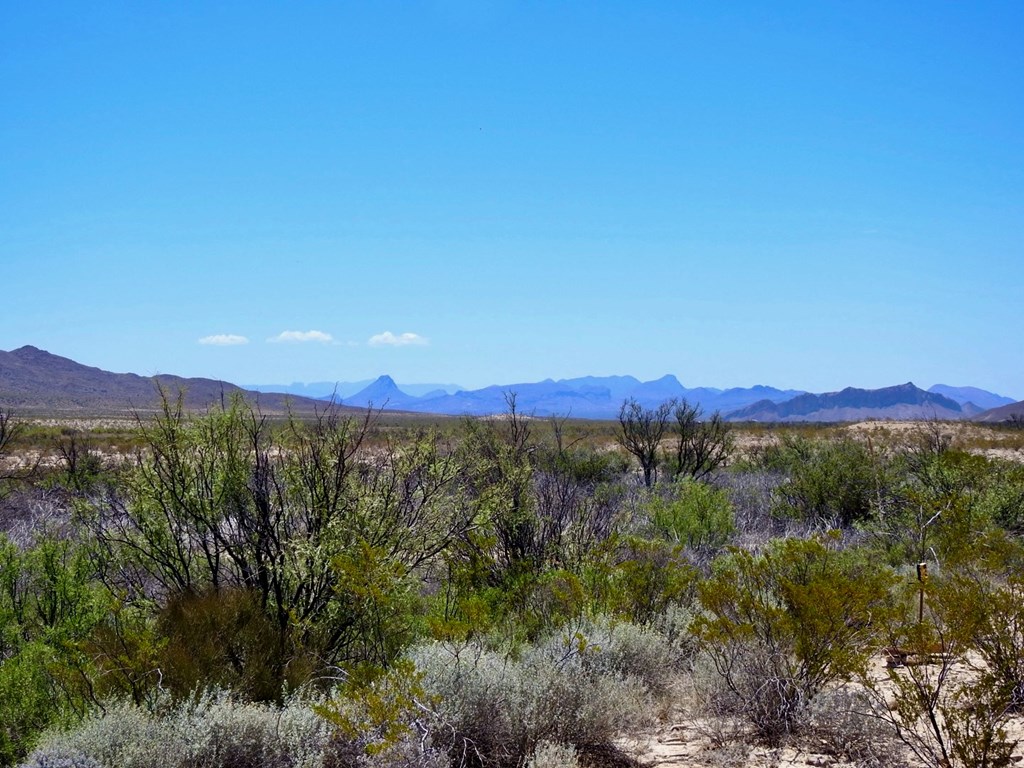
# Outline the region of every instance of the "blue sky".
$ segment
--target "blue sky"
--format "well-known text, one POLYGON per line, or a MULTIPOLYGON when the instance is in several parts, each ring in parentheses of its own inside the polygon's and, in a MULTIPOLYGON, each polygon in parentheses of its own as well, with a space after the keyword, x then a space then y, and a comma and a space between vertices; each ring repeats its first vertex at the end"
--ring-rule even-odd
POLYGON ((217 377, 241 383, 358 380, 388 373, 400 381, 454 382, 470 387, 590 374, 677 375, 686 386, 745 386, 760 383, 822 391, 905 382, 969 384, 1024 398, 1022 266, 1024 254, 1024 4, 979 2, 589 3, 436 0, 422 3, 25 3, 0 0, 0 350, 31 344, 107 370, 217 377))

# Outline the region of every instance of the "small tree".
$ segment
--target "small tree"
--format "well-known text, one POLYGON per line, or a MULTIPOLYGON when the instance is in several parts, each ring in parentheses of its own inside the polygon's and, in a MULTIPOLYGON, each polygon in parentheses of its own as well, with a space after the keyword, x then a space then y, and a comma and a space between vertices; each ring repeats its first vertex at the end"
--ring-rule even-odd
POLYGON ((703 412, 699 405, 691 405, 684 399, 675 406, 676 432, 675 477, 686 475, 698 480, 702 479, 728 461, 733 445, 731 427, 716 410, 708 420, 702 419, 703 412))
POLYGON ((9 483, 24 479, 34 471, 35 467, 27 469, 18 469, 16 464, 9 466, 8 458, 12 444, 19 436, 23 429, 23 423, 15 419, 12 410, 0 408, 0 499, 4 496, 9 483))
POLYGON ((650 488, 656 480, 659 446, 668 426, 668 422, 675 405, 675 400, 665 401, 656 408, 645 408, 633 397, 624 401, 620 409, 619 417, 620 429, 617 438, 620 445, 638 459, 643 472, 645 485, 650 488))

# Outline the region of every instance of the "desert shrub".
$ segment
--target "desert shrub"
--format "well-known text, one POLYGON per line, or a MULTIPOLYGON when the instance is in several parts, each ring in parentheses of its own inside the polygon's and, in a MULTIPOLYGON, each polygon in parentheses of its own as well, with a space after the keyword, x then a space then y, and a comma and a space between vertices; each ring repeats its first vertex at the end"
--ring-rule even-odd
POLYGON ((103 593, 92 580, 88 554, 74 543, 43 534, 37 536, 29 547, 22 549, 0 536, 0 763, 20 759, 44 729, 74 716, 88 702, 88 689, 95 679, 92 661, 83 651, 83 645, 102 617, 106 606, 103 593))
POLYGON ((910 474, 920 487, 925 489, 935 496, 948 496, 975 492, 985 485, 992 468, 990 461, 984 457, 961 450, 951 448, 946 445, 925 450, 912 448, 904 457, 910 474))
POLYGON ((0 661, 0 764, 9 764, 21 757, 30 749, 42 731, 65 717, 69 713, 50 672, 54 657, 52 650, 42 642, 37 641, 20 646, 17 653, 0 661))
POLYGON ((1018 501, 1024 498, 1024 490, 1017 487, 1016 471, 1007 471, 995 462, 957 450, 946 449, 939 453, 912 454, 905 460, 906 472, 878 506, 874 518, 865 527, 890 563, 897 564, 934 560, 953 567, 968 566, 972 563, 989 559, 1003 549, 1014 524, 1018 501))
POLYGON ((732 425, 724 419, 717 410, 706 419, 699 405, 691 405, 685 399, 676 403, 674 409, 675 422, 674 429, 676 445, 673 454, 665 456, 675 478, 686 476, 696 480, 702 480, 720 467, 728 463, 734 448, 732 425))
POLYGON ((458 647, 435 644, 418 647, 411 656, 423 674, 423 688, 436 704, 436 743, 447 742, 454 758, 488 766, 517 766, 529 759, 543 742, 571 745, 579 749, 611 744, 617 734, 646 720, 653 711, 656 699, 640 677, 625 672, 625 668, 648 669, 654 655, 648 642, 633 642, 634 653, 627 652, 631 641, 616 642, 609 627, 605 648, 592 643, 581 633, 553 638, 548 642, 523 649, 517 658, 509 658, 474 643, 458 647))
POLYGON ((746 768, 750 763, 750 747, 742 743, 733 742, 714 746, 704 754, 705 762, 712 768, 746 768))
POLYGON ((827 540, 786 540, 775 542, 759 557, 739 550, 715 563, 712 575, 696 587, 703 613, 697 616, 692 628, 719 676, 717 692, 711 697, 724 712, 741 715, 753 729, 757 738, 773 746, 781 743, 806 725, 809 705, 828 685, 852 675, 865 662, 879 628, 877 624, 889 608, 890 575, 875 563, 868 563, 854 552, 833 550, 827 540))
POLYGON ((88 434, 74 428, 64 428, 55 440, 59 461, 59 469, 51 481, 76 494, 85 494, 97 488, 101 483, 106 469, 103 455, 97 448, 88 434))
POLYGON ((748 550, 760 548, 771 538, 786 535, 793 527, 807 528, 807 524, 788 517, 780 517, 775 514, 778 487, 785 482, 785 475, 780 472, 761 469, 747 461, 737 464, 728 471, 715 474, 712 484, 727 494, 732 506, 735 532, 731 538, 734 544, 748 550))
POLYGON ((637 624, 647 624, 663 615, 672 605, 686 604, 691 601, 697 573, 681 545, 658 539, 647 539, 637 536, 628 536, 623 538, 605 562, 596 564, 590 579, 593 601, 606 611, 637 624))
POLYGON ((736 742, 748 742, 752 740, 776 747, 804 731, 809 721, 809 698, 790 667, 790 660, 780 653, 772 653, 754 641, 732 643, 721 654, 706 654, 707 663, 704 674, 695 680, 696 687, 692 696, 691 718, 709 717, 711 721, 700 728, 714 743, 723 746, 736 742))
POLYGON ((949 574, 931 589, 929 598, 942 615, 942 622, 960 634, 964 643, 979 657, 980 663, 973 664, 978 684, 992 700, 994 705, 1015 713, 1024 712, 1024 576, 1017 567, 1007 573, 998 574, 976 570, 949 574))
POLYGON ((902 746, 893 727, 873 714, 874 704, 865 691, 844 687, 823 692, 816 698, 809 709, 809 737, 814 743, 816 749, 860 768, 898 768, 907 765, 902 746))
POLYGON ((739 705, 739 701, 727 687, 712 658, 707 653, 698 653, 694 659, 688 674, 682 677, 678 697, 681 714, 690 727, 708 739, 713 749, 726 749, 749 743, 750 726, 739 705))
POLYGON ((727 492, 687 477, 675 481, 667 492, 653 493, 646 505, 651 523, 657 533, 672 542, 682 544, 692 549, 713 551, 723 546, 734 529, 732 508, 727 492))
POLYGON ((34 753, 28 761, 22 764, 22 768, 104 768, 101 764, 89 757, 79 752, 60 749, 34 753))
POLYGON ((896 737, 896 728, 875 715, 876 702, 862 691, 846 686, 824 689, 802 707, 799 691, 793 690, 793 699, 787 702, 785 686, 772 677, 772 668, 763 661, 757 665, 758 648, 750 647, 744 650, 747 658, 741 658, 734 686, 728 685, 709 656, 700 656, 681 687, 683 716, 689 727, 708 738, 715 753, 707 758, 713 765, 747 766, 751 736, 763 738, 759 726, 776 726, 785 715, 791 716, 790 729, 782 734, 797 744, 860 768, 876 768, 905 766, 902 745, 896 737))
MULTIPOLYGON (((916 609, 893 615, 887 628, 887 646, 900 650, 914 663, 889 665, 885 679, 861 672, 861 683, 873 702, 871 714, 894 727, 899 739, 923 762, 953 768, 996 768, 1009 765, 1016 742, 1008 738, 1007 722, 1013 709, 1012 688, 1006 688, 999 674, 992 674, 986 665, 975 666, 972 646, 980 631, 1004 632, 1015 622, 987 621, 984 617, 1005 607, 992 602, 974 603, 978 596, 975 586, 966 589, 951 576, 925 581, 922 615, 916 609)), ((903 601, 907 608, 918 606, 916 589, 908 589, 903 601)), ((1001 639, 1012 645, 1015 629, 1001 639)))
POLYGON ((364 666, 341 673, 342 681, 327 701, 316 706, 315 710, 336 728, 339 739, 345 745, 349 763, 378 766, 398 765, 439 766, 447 762, 445 752, 429 744, 422 737, 428 732, 422 718, 431 714, 430 699, 422 684, 423 675, 409 659, 400 659, 386 671, 364 666))
POLYGON ((70 754, 85 768, 90 760, 109 768, 321 768, 339 747, 330 724, 315 713, 308 702, 293 698, 281 708, 270 705, 239 702, 223 691, 212 691, 174 705, 167 705, 154 711, 125 701, 108 703, 73 729, 46 736, 24 766, 45 765, 70 754))
POLYGON ((552 627, 557 627, 580 616, 584 612, 586 597, 582 583, 573 573, 559 569, 551 569, 522 580, 513 591, 513 598, 518 605, 514 619, 528 640, 532 640, 550 632, 552 627))
POLYGON ((586 642, 586 651, 582 662, 589 672, 638 679, 655 698, 666 698, 669 694, 673 680, 689 662, 695 650, 689 636, 683 633, 680 624, 689 620, 689 613, 671 609, 648 627, 601 617, 583 622, 575 629, 575 635, 586 642))
POLYGON ((561 445, 556 441, 555 445, 538 445, 533 453, 533 463, 537 470, 563 476, 580 485, 589 486, 617 481, 628 471, 629 463, 625 456, 618 452, 600 451, 584 446, 574 444, 569 446, 561 445))
POLYGON ((1024 468, 1018 464, 994 463, 986 488, 978 501, 985 514, 997 525, 1007 531, 1016 535, 1024 534, 1024 468))
POLYGON ((547 741, 541 741, 536 746, 533 753, 526 762, 526 768, 579 768, 579 761, 576 749, 570 745, 547 741))
POLYGON ((801 519, 831 522, 846 526, 869 519, 879 494, 889 485, 883 476, 884 464, 868 445, 849 438, 812 441, 802 437, 788 436, 779 443, 763 449, 755 459, 755 466, 763 470, 781 473, 787 480, 776 488, 775 513, 801 519))

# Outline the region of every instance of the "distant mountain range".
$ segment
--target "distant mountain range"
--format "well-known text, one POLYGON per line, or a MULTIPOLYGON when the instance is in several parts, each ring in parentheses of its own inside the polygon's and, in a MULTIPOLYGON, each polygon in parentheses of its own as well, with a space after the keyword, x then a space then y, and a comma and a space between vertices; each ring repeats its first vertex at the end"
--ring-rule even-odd
POLYGON ((722 390, 713 388, 686 388, 674 376, 668 375, 654 381, 642 382, 631 376, 593 377, 487 387, 483 389, 416 398, 404 391, 388 376, 383 376, 344 400, 345 404, 357 407, 373 407, 425 413, 483 415, 503 412, 507 408, 506 395, 515 392, 517 409, 540 416, 561 415, 597 419, 615 419, 625 398, 634 398, 645 407, 653 407, 670 398, 685 399, 700 406, 708 414, 718 411, 731 421, 796 422, 830 422, 872 419, 971 419, 986 411, 977 403, 1003 405, 1014 403, 1011 399, 973 387, 953 387, 937 384, 927 392, 911 383, 874 390, 848 388, 836 393, 814 394, 796 390, 781 390, 766 386, 722 390))
POLYGON ((939 394, 949 398, 963 405, 970 404, 982 410, 987 410, 1015 403, 1012 398, 999 395, 974 387, 956 387, 937 384, 929 388, 929 392, 939 394))
POLYGON ((758 401, 782 402, 802 393, 795 390, 781 390, 764 386, 723 390, 712 388, 686 388, 672 374, 653 381, 642 382, 631 376, 592 377, 492 386, 474 390, 415 397, 400 389, 390 376, 382 376, 361 391, 342 399, 346 405, 360 407, 373 406, 421 413, 485 415, 503 412, 507 409, 506 395, 514 392, 518 410, 539 416, 568 415, 578 418, 599 419, 616 418, 624 398, 633 398, 646 407, 653 407, 670 398, 686 399, 692 403, 698 403, 709 413, 716 411, 731 411, 758 401))
POLYGON ((963 404, 941 394, 920 389, 911 382, 900 385, 874 390, 847 388, 839 392, 820 394, 803 394, 781 403, 765 400, 732 412, 726 417, 733 421, 784 422, 798 421, 819 422, 858 421, 870 419, 938 419, 947 420, 971 418, 984 411, 970 402, 963 404))
MULTIPOLYGON (((240 384, 244 389, 257 392, 291 394, 314 399, 327 399, 334 395, 338 398, 347 399, 374 383, 373 378, 354 382, 319 382, 307 383, 297 382, 290 384, 240 384)), ((399 384, 405 394, 420 397, 429 395, 450 394, 460 391, 464 388, 456 384, 429 383, 399 384)))
POLYGON ((388 410, 445 415, 488 415, 507 411, 506 396, 515 393, 517 409, 527 414, 595 419, 616 419, 623 400, 631 397, 646 407, 654 407, 672 397, 698 405, 708 414, 718 411, 732 421, 851 421, 869 419, 975 419, 987 421, 1008 420, 1014 412, 1024 415, 1024 401, 1016 403, 1009 398, 977 388, 936 385, 926 392, 911 383, 874 390, 848 388, 839 392, 819 394, 762 386, 726 389, 703 387, 685 388, 673 374, 645 383, 631 376, 586 377, 485 387, 477 390, 460 390, 453 385, 420 384, 400 388, 389 375, 368 382, 300 384, 286 385, 287 392, 258 391, 217 380, 161 375, 153 377, 107 372, 27 345, 10 352, 0 351, 0 407, 27 412, 108 414, 150 410, 158 404, 157 384, 175 396, 182 389, 188 408, 201 409, 238 393, 267 413, 291 411, 306 412, 322 407, 332 399, 349 408, 364 409, 370 405, 388 410), (322 392, 318 399, 302 396, 302 392, 322 392))

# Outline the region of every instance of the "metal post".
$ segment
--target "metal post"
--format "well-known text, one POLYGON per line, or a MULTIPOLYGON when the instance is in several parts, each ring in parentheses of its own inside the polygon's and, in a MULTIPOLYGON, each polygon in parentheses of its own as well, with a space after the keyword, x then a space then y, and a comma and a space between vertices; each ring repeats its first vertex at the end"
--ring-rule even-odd
POLYGON ((928 577, 927 566, 927 562, 919 562, 917 566, 917 576, 919 583, 919 614, 918 619, 919 625, 923 620, 925 584, 928 577))

